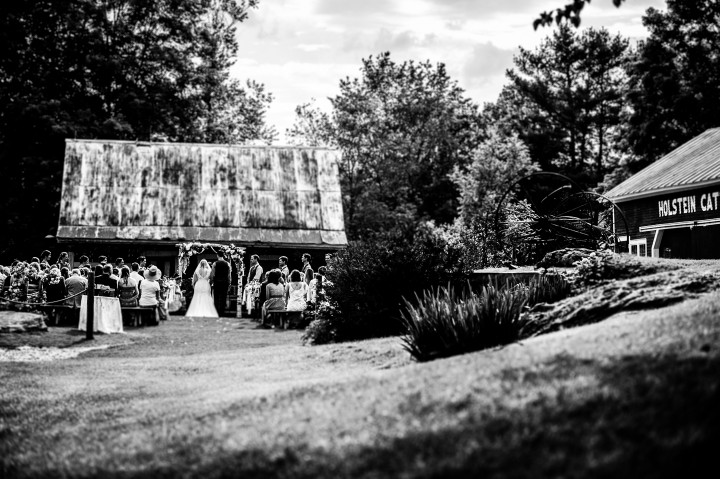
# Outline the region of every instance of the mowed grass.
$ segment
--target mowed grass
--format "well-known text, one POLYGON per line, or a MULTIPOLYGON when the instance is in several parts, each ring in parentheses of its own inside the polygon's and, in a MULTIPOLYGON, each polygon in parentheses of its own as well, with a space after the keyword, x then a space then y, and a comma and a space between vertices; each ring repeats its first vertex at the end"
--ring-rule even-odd
POLYGON ((556 332, 505 347, 419 364, 410 360, 398 337, 309 348, 301 345, 299 331, 256 330, 249 320, 174 319, 159 326, 129 331, 122 343, 69 360, 46 363, 0 363, 0 456, 3 477, 520 477, 694 477, 715 464, 720 436, 720 294, 716 293, 660 310, 618 314, 600 323, 556 332))

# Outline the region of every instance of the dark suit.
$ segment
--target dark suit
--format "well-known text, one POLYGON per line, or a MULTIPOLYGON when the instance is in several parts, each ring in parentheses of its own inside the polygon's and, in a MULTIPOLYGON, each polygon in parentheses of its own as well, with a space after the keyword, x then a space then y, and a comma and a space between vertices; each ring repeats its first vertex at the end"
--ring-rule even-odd
POLYGON ((228 291, 231 281, 231 271, 232 269, 229 263, 223 259, 218 259, 213 265, 211 278, 212 280, 214 303, 219 316, 224 315, 228 291))
POLYGON ((113 290, 113 295, 119 295, 118 288, 118 281, 112 278, 107 274, 102 274, 96 278, 95 283, 97 285, 105 285, 109 287, 109 288, 113 290))

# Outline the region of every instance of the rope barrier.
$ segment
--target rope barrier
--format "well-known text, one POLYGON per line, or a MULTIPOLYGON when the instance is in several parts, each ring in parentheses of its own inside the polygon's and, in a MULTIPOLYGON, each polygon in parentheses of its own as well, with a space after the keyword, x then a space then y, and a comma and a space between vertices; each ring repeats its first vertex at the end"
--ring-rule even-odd
POLYGON ((13 303, 18 304, 33 306, 40 305, 46 305, 63 302, 83 294, 87 292, 87 288, 85 290, 68 297, 58 300, 37 303, 25 302, 15 300, 7 298, 0 298, 0 301, 4 301, 13 303))

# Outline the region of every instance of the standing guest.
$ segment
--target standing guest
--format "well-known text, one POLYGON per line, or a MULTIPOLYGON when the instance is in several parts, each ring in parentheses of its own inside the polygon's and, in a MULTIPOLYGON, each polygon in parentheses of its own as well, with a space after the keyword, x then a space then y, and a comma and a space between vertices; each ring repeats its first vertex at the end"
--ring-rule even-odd
POLYGON ((79 259, 79 264, 78 268, 82 269, 83 268, 91 268, 89 257, 86 255, 81 255, 79 259))
POLYGON ((103 255, 102 255, 98 257, 98 261, 101 266, 104 266, 106 263, 107 265, 107 257, 103 255))
POLYGON ((210 280, 212 286, 214 302, 216 310, 219 316, 222 317, 224 312, 229 288, 231 283, 231 266, 225 259, 225 255, 221 250, 217 254, 217 260, 213 265, 210 280))
POLYGON ((260 282, 262 281, 263 273, 263 269, 259 262, 259 257, 256 253, 250 257, 250 267, 247 279, 247 282, 255 281, 260 282))
POLYGON ((293 270, 289 277, 289 281, 285 286, 285 296, 287 304, 287 311, 304 311, 307 306, 307 301, 306 303, 308 285, 303 280, 302 274, 297 270, 293 270))
POLYGON ((145 270, 147 267, 147 260, 145 256, 139 256, 137 262, 139 265, 139 269, 141 270, 145 270))
POLYGON ((129 277, 133 279, 138 285, 143 278, 143 277, 139 272, 140 267, 138 262, 133 262, 131 265, 131 271, 129 277))
POLYGON ((69 277, 69 268, 64 266, 60 268, 60 273, 64 280, 67 280, 69 277))
MULTIPOLYGON (((39 260, 36 261, 39 263, 43 263, 49 266, 49 262, 51 257, 51 252, 48 250, 44 250, 41 254, 39 260)), ((33 258, 33 262, 35 262, 35 258, 33 258)))
POLYGON ((118 281, 119 281, 120 277, 120 269, 115 267, 111 267, 112 271, 110 277, 115 280, 118 281))
POLYGON ((287 265, 289 259, 285 256, 280 256, 279 261, 279 267, 284 281, 288 281, 288 276, 289 278, 290 273, 289 269, 287 265))
POLYGON ((311 255, 308 253, 303 253, 302 258, 303 266, 301 271, 302 275, 304 281, 309 285, 309 282, 313 279, 314 272, 310 264, 311 259, 311 255))
POLYGON ((310 303, 315 304, 317 301, 318 294, 322 287, 326 270, 325 266, 321 266, 315 274, 313 279, 310 283, 308 288, 308 292, 307 301, 310 303))
POLYGON ((265 287, 265 300, 262 304, 261 313, 261 325, 267 325, 267 314, 271 311, 281 311, 285 310, 286 304, 284 297, 285 296, 283 287, 280 283, 281 274, 279 269, 273 269, 267 273, 267 283, 265 287))
MULTIPOLYGON (((76 268, 72 270, 70 277, 65 280, 67 296, 72 296, 86 290, 87 288, 88 282, 86 278, 82 276, 80 269, 76 268)), ((79 308, 81 304, 81 295, 78 295, 67 300, 66 304, 79 308)))
POLYGON ((120 273, 121 268, 124 266, 124 262, 123 258, 119 257, 115 259, 114 267, 118 269, 118 273, 120 273))
POLYGON ((160 299, 160 286, 158 281, 161 275, 159 270, 154 264, 144 272, 144 280, 140 282, 139 289, 140 291, 139 306, 148 307, 156 307, 160 299))
MULTIPOLYGON (((95 285, 103 285, 108 287, 111 291, 111 296, 117 296, 118 284, 117 279, 111 278, 112 272, 112 265, 106 264, 101 267, 101 273, 95 280, 95 285)), ((97 273, 97 266, 96 271, 97 273)))
POLYGON ((70 264, 69 266, 69 256, 67 252, 61 252, 55 265, 57 267, 62 270, 63 267, 67 267, 69 271, 70 264))

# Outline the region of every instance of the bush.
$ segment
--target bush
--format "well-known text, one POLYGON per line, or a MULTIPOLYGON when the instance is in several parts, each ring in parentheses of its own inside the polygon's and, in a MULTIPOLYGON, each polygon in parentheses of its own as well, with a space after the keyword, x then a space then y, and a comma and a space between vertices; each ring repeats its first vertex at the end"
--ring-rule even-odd
POLYGON ((593 286, 611 280, 624 279, 647 275, 681 267, 677 265, 669 265, 654 258, 643 258, 626 254, 617 254, 607 250, 602 250, 594 252, 574 263, 573 284, 578 289, 589 286, 593 286))
POLYGON ((526 306, 531 306, 539 302, 554 302, 569 295, 570 286, 560 275, 542 277, 528 285, 522 284, 500 286, 496 284, 483 287, 478 295, 469 288, 467 294, 457 294, 453 286, 427 290, 414 302, 406 301, 406 310, 402 316, 406 332, 402 339, 404 347, 416 360, 425 361, 470 352, 510 343, 520 339, 525 320, 522 315, 526 306))
POLYGON ((319 308, 325 308, 325 319, 316 325, 311 324, 305 335, 305 343, 320 344, 329 341, 346 341, 401 334, 403 330, 401 312, 404 297, 412 297, 415 293, 439 284, 445 284, 459 275, 458 258, 453 250, 449 248, 436 228, 431 225, 422 225, 411 231, 396 231, 379 235, 370 240, 349 243, 347 248, 327 258, 327 276, 333 287, 326 288, 327 304, 319 308), (324 333, 332 330, 332 334, 324 333))

